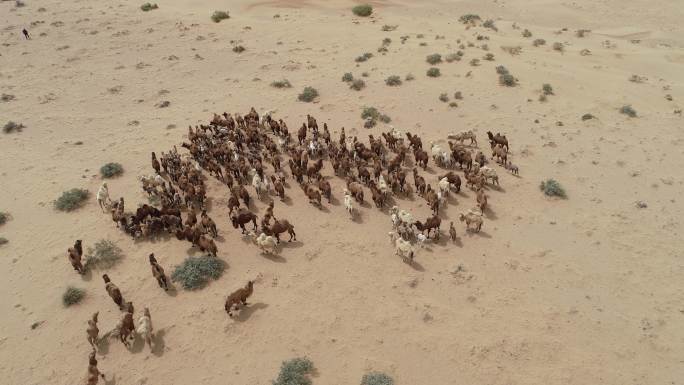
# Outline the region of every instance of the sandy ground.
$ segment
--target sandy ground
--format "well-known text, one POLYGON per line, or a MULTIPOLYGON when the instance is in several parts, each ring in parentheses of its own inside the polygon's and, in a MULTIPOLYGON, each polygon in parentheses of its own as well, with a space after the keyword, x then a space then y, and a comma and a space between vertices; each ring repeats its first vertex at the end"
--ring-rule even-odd
MULTIPOLYGON (((354 18, 349 1, 160 1, 158 10, 143 13, 136 2, 90 0, 67 2, 29 0, 22 9, 7 1, 0 2, 0 92, 15 95, 15 100, 0 103, 0 124, 12 120, 27 125, 22 133, 0 134, 0 208, 13 216, 0 230, 9 243, 0 247, 0 375, 4 384, 78 384, 84 378, 90 347, 85 338, 86 320, 99 309, 101 331, 112 328, 120 317, 96 271, 82 279, 70 267, 64 252, 77 238, 87 247, 102 238, 115 240, 127 257, 107 272, 138 310, 149 306, 157 335, 153 352, 138 345, 130 352, 115 340, 97 355, 109 384, 270 384, 283 360, 306 355, 315 363, 314 384, 356 384, 367 370, 386 371, 399 384, 683 384, 684 378, 682 193, 684 154, 681 109, 684 96, 684 9, 679 1, 612 0, 602 1, 377 1, 374 18, 354 18), (521 169, 517 178, 498 167, 502 189, 489 191, 491 207, 480 235, 468 235, 456 216, 473 205, 474 195, 469 189, 452 199, 443 216, 442 234, 456 220, 460 243, 441 242, 419 252, 415 268, 402 263, 387 244, 388 214, 372 207, 360 208, 360 224, 349 221, 341 204, 341 182, 335 180, 334 203, 318 211, 306 203, 298 187, 289 188, 290 204, 276 203, 276 215, 294 222, 300 242, 285 245, 279 259, 262 257, 227 221, 226 187, 210 180, 211 214, 219 223, 219 256, 230 265, 224 276, 201 291, 164 294, 150 275, 146 256, 153 251, 168 272, 195 250, 176 240, 135 242, 117 230, 93 199, 75 213, 56 212, 51 203, 62 191, 76 186, 95 192, 101 182, 97 169, 106 162, 121 162, 125 175, 109 182, 112 197, 124 196, 129 208, 146 201, 136 177, 150 173, 149 152, 167 150, 184 140, 187 125, 206 121, 213 112, 275 109, 293 130, 308 112, 329 125, 336 138, 342 125, 353 136, 379 135, 387 125, 363 130, 360 109, 372 105, 391 116, 393 126, 444 144, 447 133, 473 129, 484 147, 486 130, 505 132, 511 143, 511 158, 521 169), (225 295, 260 273, 250 308, 234 321, 222 309, 225 295), (426 54, 457 52, 457 39, 473 43, 460 62, 439 64, 441 78, 427 78, 426 54), (557 178, 569 192, 567 201, 543 197, 537 185, 544 178, 557 178), (497 20, 498 32, 478 27, 467 30, 457 19, 466 12, 497 20), (60 296, 68 284, 88 290, 83 303, 64 309, 60 296), (368 73, 366 89, 356 92, 339 80, 344 72, 368 73), (520 80, 516 88, 499 87, 494 67, 503 64, 520 80), (322 94, 315 104, 297 102, 297 94, 309 84, 322 94), (386 76, 412 73, 416 79, 395 88, 384 85, 386 76), (232 18, 215 25, 208 19, 213 10, 229 8, 232 18), (456 109, 438 100, 440 93, 463 93, 456 109), (553 85, 554 93, 544 104, 537 100, 543 82, 553 85), (484 57, 483 43, 496 58, 473 68, 468 61, 484 57), (294 85, 292 89, 274 90, 269 82, 285 78, 294 85), (630 103, 640 116, 630 119, 617 110, 630 103), (385 56, 375 53, 385 36, 393 39, 385 56), (522 54, 511 56, 499 47, 522 45, 522 54), (360 65, 353 59, 367 51, 376 55, 360 65), (550 48, 554 41, 566 44, 563 54, 550 48), (383 24, 399 25, 395 32, 380 31, 383 24), (573 33, 581 28, 593 30, 581 39, 573 33), (20 34, 25 26, 34 37, 28 42, 20 34), (247 48, 241 55, 231 51, 235 43, 247 48), (632 74, 647 78, 641 83, 627 81, 632 74), (532 47, 535 38, 546 39, 546 46, 532 47), (531 39, 520 36, 524 27, 534 33, 531 39), (154 105, 166 99, 171 106, 161 109, 154 105), (581 121, 586 112, 598 119, 581 121), (476 41, 478 32, 490 40, 476 41)), ((423 199, 397 201, 421 219, 429 215, 423 199)), ((429 183, 440 170, 431 161, 429 183)), ((263 214, 264 203, 253 208, 263 214)))

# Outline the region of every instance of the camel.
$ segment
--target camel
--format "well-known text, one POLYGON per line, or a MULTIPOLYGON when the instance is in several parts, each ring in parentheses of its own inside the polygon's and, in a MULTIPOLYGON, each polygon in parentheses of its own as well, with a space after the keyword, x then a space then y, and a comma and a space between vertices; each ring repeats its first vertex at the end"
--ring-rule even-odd
POLYGON ((459 220, 466 223, 467 231, 478 232, 480 231, 483 223, 483 220, 481 216, 476 214, 472 212, 468 212, 467 214, 459 214, 459 220))
POLYGON ((123 308, 123 298, 119 289, 114 283, 113 284, 107 274, 103 274, 102 277, 106 285, 105 288, 107 292, 110 297, 119 308, 121 311, 123 308))
POLYGON ((145 306, 143 314, 138 320, 138 327, 136 331, 139 335, 143 337, 148 346, 152 349, 152 334, 153 330, 151 318, 149 309, 145 306))
POLYGON ((111 203, 111 200, 109 195, 107 183, 105 182, 104 181, 98 190, 96 197, 98 203, 103 212, 110 207, 111 203))
POLYGON ((149 256, 149 260, 151 267, 152 273, 161 288, 162 288, 167 292, 169 288, 168 284, 168 280, 166 276, 162 267, 158 264, 153 252, 149 256))
POLYGON ((253 287, 254 281, 249 280, 244 288, 238 289, 229 295, 225 303, 225 309, 229 316, 229 317, 233 317, 233 312, 239 310, 244 306, 248 306, 247 300, 253 293, 253 287))
POLYGON ((289 242, 296 240, 296 234, 294 230, 294 225, 290 224, 288 220, 284 219, 280 219, 275 221, 270 227, 265 230, 266 235, 270 235, 276 238, 277 243, 280 243, 279 235, 287 231, 290 236, 289 242))
POLYGON ((455 242, 457 239, 457 234, 454 225, 453 220, 451 223, 450 221, 449 235, 452 242, 455 242))
POLYGON ((77 240, 74 245, 74 247, 67 250, 68 257, 71 264, 74 269, 81 275, 85 274, 85 270, 81 260, 83 252, 82 249, 82 240, 77 240))
POLYGON ((97 326, 99 312, 95 312, 92 316, 90 320, 87 321, 88 327, 86 331, 87 335, 87 339, 95 351, 98 341, 99 330, 97 326))
POLYGON ((431 217, 426 220, 424 224, 419 221, 413 222, 416 229, 422 233, 427 229, 427 237, 429 238, 431 230, 435 230, 435 239, 439 239, 441 220, 438 216, 434 215, 436 216, 431 217))
POLYGON ((96 353, 94 349, 89 356, 89 364, 87 374, 86 385, 97 385, 100 377, 105 381, 105 376, 99 370, 97 366, 98 362, 96 359, 96 353))
POLYGON ((252 222, 255 230, 257 229, 257 216, 249 211, 245 210, 242 210, 237 213, 231 214, 231 220, 233 227, 237 229, 239 226, 242 230, 242 234, 246 234, 245 224, 252 222))

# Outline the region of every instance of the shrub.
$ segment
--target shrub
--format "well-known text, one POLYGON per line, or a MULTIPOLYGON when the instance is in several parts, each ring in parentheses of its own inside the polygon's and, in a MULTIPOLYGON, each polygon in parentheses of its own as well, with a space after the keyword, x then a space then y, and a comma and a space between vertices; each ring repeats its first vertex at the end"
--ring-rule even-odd
POLYGON ((375 119, 369 118, 365 120, 364 124, 364 128, 370 129, 371 128, 375 127, 377 123, 375 119))
POLYGON ((546 41, 543 39, 535 39, 533 42, 533 46, 538 47, 538 46, 542 46, 546 44, 546 41))
POLYGON ((415 79, 415 77, 410 73, 406 75, 405 80, 407 81, 411 81, 415 79))
POLYGON ((449 97, 448 97, 447 93, 442 93, 441 95, 440 93, 439 99, 440 101, 445 102, 445 103, 449 101, 449 97))
POLYGON ((593 119, 596 117, 589 113, 586 114, 582 115, 581 120, 584 121, 588 120, 593 119))
POLYGON ((624 114, 632 118, 637 117, 637 112, 629 105, 625 105, 620 108, 620 113, 624 114))
POLYGON ((460 61, 462 57, 457 54, 451 53, 453 54, 450 54, 446 55, 445 60, 450 63, 454 61, 460 61))
POLYGON ((367 72, 362 72, 361 76, 364 77, 369 77, 369 73, 367 72))
POLYGON ((228 12, 224 11, 216 11, 212 14, 211 18, 215 23, 219 23, 221 21, 225 19, 229 19, 230 17, 228 12))
POLYGON ((296 358, 286 361, 284 361, 281 366, 280 372, 276 380, 273 381, 273 385, 309 385, 312 383, 310 378, 306 375, 310 375, 313 371, 313 363, 307 358, 296 358))
POLYGON ((578 38, 582 38, 585 37, 585 34, 591 32, 591 30, 585 29, 580 29, 576 31, 576 35, 578 38))
POLYGON ((460 22, 464 24, 468 24, 477 22, 477 21, 481 20, 480 16, 475 14, 463 14, 459 19, 460 22))
POLYGON ((233 52, 240 53, 244 52, 247 49, 243 46, 241 45, 237 45, 232 48, 232 50, 233 52))
POLYGON ((495 31, 498 31, 498 29, 495 25, 494 20, 490 19, 487 19, 482 25, 483 27, 491 29, 495 31))
POLYGON ((24 2, 20 0, 16 0, 15 2, 15 6, 18 8, 26 6, 24 2))
POLYGON ((512 87, 516 85, 517 83, 517 79, 512 75, 508 73, 500 75, 499 80, 500 84, 505 86, 512 87))
POLYGON ((426 58, 426 60, 429 64, 434 65, 441 62, 442 60, 441 55, 436 53, 434 54, 428 55, 426 58))
POLYGON ((458 103, 456 102, 450 102, 449 105, 449 107, 455 108, 458 107, 458 103))
POLYGON ((11 133, 17 131, 17 132, 21 132, 25 127, 23 124, 19 123, 19 124, 12 121, 8 121, 3 127, 3 132, 6 133, 11 133))
POLYGON ((428 69, 426 73, 428 77, 437 77, 441 76, 441 72, 440 72, 439 68, 431 67, 433 68, 428 69))
POLYGON ((473 59, 468 63, 472 66, 479 66, 480 64, 480 63, 479 59, 475 58, 473 59))
POLYGON ((459 100, 463 99, 462 93, 461 91, 457 91, 458 92, 455 92, 453 97, 455 97, 453 98, 459 100))
POLYGON ((54 202, 54 206, 57 210, 64 211, 70 211, 74 210, 78 208, 85 202, 89 195, 88 190, 82 189, 75 188, 63 192, 61 196, 54 202))
POLYGON ((380 116, 378 118, 380 121, 386 124, 390 123, 391 122, 391 118, 388 115, 384 114, 380 114, 380 116))
POLYGON ((497 73, 501 75, 506 74, 510 73, 509 72, 504 66, 500 65, 495 68, 497 73))
POLYGON ((173 282, 178 282, 187 290, 194 290, 202 288, 208 283, 209 279, 216 280, 221 276, 225 268, 224 262, 216 257, 207 255, 199 257, 189 257, 185 259, 181 265, 177 266, 171 276, 173 282))
POLYGON ((501 46, 501 49, 511 55, 519 55, 522 51, 522 47, 518 46, 501 46))
POLYGON ((555 42, 554 44, 553 42, 553 49, 560 52, 563 52, 564 48, 564 46, 563 44, 559 42, 555 42))
POLYGON ((123 257, 123 252, 113 241, 102 239, 95 243, 93 248, 88 247, 86 254, 84 268, 87 269, 96 269, 103 270, 108 269, 116 265, 123 257))
POLYGON ((423 42, 419 43, 419 46, 427 46, 427 43, 426 42, 423 42))
POLYGON ((100 168, 101 177, 106 178, 111 178, 117 176, 118 176, 123 173, 123 168, 121 164, 117 163, 108 163, 104 165, 100 168))
POLYGON ((359 91, 364 88, 365 88, 365 82, 361 79, 356 79, 351 82, 350 87, 352 89, 359 91))
POLYGON ((363 55, 359 56, 354 60, 357 62, 364 62, 373 57, 373 54, 371 53, 364 53, 363 55))
POLYGON ((493 61, 494 59, 494 55, 492 53, 488 53, 482 58, 485 60, 489 61, 493 61))
POLYGON ((377 372, 371 372, 363 376, 361 381, 361 385, 393 385, 394 383, 393 379, 387 375, 383 373, 377 372))
POLYGON ((69 285, 63 294, 62 299, 63 305, 66 307, 79 303, 85 296, 85 291, 82 289, 73 287, 69 285))
POLYGON ((391 44, 392 41, 391 38, 384 38, 382 42, 383 47, 384 46, 387 46, 391 44))
POLYGON ((368 4, 361 4, 363 5, 359 5, 352 8, 352 12, 356 15, 362 17, 367 17, 371 15, 373 10, 372 6, 368 4))
POLYGON ((541 102, 546 102, 547 100, 547 96, 544 94, 540 94, 538 100, 541 102))
POLYGON ((567 196, 565 191, 557 181, 553 179, 549 179, 541 182, 540 186, 540 190, 544 192, 545 195, 550 196, 556 196, 562 198, 566 198, 567 196))
POLYGON ((298 100, 300 101, 307 102, 311 102, 319 96, 318 92, 315 88, 306 86, 304 89, 298 96, 298 100))
POLYGON ((146 12, 151 10, 158 9, 158 6, 155 2, 154 4, 148 3, 144 3, 141 7, 140 6, 141 10, 146 12))
POLYGON ((398 25, 383 25, 383 28, 382 26, 381 30, 386 32, 393 31, 397 29, 398 25))
POLYGON ((292 86, 290 82, 286 79, 282 79, 284 80, 274 81, 270 84, 270 86, 276 88, 291 88, 292 86))
POLYGON ((544 95, 553 95, 553 89, 551 85, 549 84, 543 84, 542 89, 544 95))
POLYGON ((0 97, 0 101, 4 102, 8 102, 14 100, 15 98, 16 97, 12 94, 8 94, 2 93, 2 95, 0 97))
POLYGON ((391 86, 398 86, 402 84, 402 81, 400 77, 396 75, 391 75, 393 76, 389 76, 385 81, 386 85, 391 86))
POLYGON ((10 217, 8 213, 4 212, 0 212, 0 225, 2 225, 6 223, 9 219, 10 217))
POLYGON ((375 119, 377 119, 380 115, 379 111, 374 107, 364 107, 361 114, 361 118, 364 119, 370 118, 375 119))
POLYGON ((3 245, 8 243, 9 242, 6 238, 2 237, 0 237, 0 245, 3 245))
POLYGON ((527 29, 526 29, 522 32, 522 36, 526 38, 532 37, 532 33, 527 29))
POLYGON ((351 73, 347 72, 349 73, 345 73, 342 78, 342 81, 347 82, 351 82, 353 79, 353 77, 352 73, 351 73))

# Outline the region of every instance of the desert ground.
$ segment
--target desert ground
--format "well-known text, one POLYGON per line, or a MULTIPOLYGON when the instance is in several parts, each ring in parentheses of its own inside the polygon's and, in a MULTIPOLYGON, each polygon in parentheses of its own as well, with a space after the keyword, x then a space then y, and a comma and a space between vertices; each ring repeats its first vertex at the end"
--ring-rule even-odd
MULTIPOLYGON (((9 242, 0 246, 0 375, 4 384, 83 384, 91 348, 85 337, 86 321, 98 310, 100 331, 113 328, 122 315, 106 294, 100 275, 107 273, 139 311, 148 306, 156 332, 153 349, 137 344, 130 350, 113 339, 96 353, 106 384, 272 384, 283 360, 306 356, 314 363, 313 384, 358 384, 364 374, 375 370, 390 375, 396 384, 547 384, 684 385, 683 189, 684 7, 676 0, 374 1, 371 17, 359 17, 350 12, 356 2, 307 0, 267 1, 159 0, 159 8, 145 13, 135 1, 25 1, 25 6, 0 1, 0 93, 15 96, 0 102, 0 125, 12 120, 25 126, 21 132, 0 133, 0 211, 10 214, 0 233, 9 242), (308 203, 300 187, 290 178, 286 204, 271 196, 251 207, 260 218, 270 198, 275 200, 275 214, 295 224, 298 242, 283 244, 278 258, 265 256, 231 226, 226 205, 229 188, 208 176, 209 213, 218 224, 218 257, 228 263, 224 274, 201 290, 162 292, 150 272, 146 256, 153 252, 168 274, 188 256, 203 254, 174 237, 137 241, 120 231, 95 201, 100 167, 109 161, 123 164, 124 174, 107 182, 112 200, 123 196, 129 209, 148 201, 137 178, 151 174, 150 151, 165 152, 187 140, 187 126, 208 123, 213 113, 247 113, 251 107, 285 121, 293 134, 310 113, 337 139, 341 129, 363 142, 392 128, 420 135, 427 150, 431 141, 445 147, 448 134, 472 129, 481 149, 489 158, 488 130, 505 134, 510 142, 510 158, 521 170, 516 177, 490 160, 500 179, 501 188, 487 187, 489 203, 481 233, 468 232, 457 216, 474 205, 475 193, 464 187, 442 211, 441 239, 417 249, 413 266, 396 256, 386 234, 393 229, 386 208, 358 207, 358 218, 351 222, 342 203, 344 180, 334 176, 327 159, 323 172, 333 184, 333 202, 318 209, 308 203), (126 257, 113 268, 80 276, 71 268, 65 252, 78 238, 86 248, 103 238, 115 241, 126 257), (249 306, 233 319, 223 308, 226 295, 258 276, 249 306), (91 191, 89 202, 71 213, 54 210, 53 200, 72 187, 91 191), (437 63, 441 77, 426 77, 428 54, 446 55, 463 50, 461 61, 437 63), (392 119, 367 130, 360 115, 364 106, 373 106, 392 119), (547 197, 539 190, 541 180, 557 179, 567 191, 567 199, 547 197), (60 297, 69 285, 86 290, 82 303, 65 308, 60 297), (494 20, 497 30, 459 22, 464 13, 494 20), (519 82, 514 88, 500 85, 495 66, 504 65, 519 82), (340 79, 346 71, 365 81, 365 88, 355 91, 340 79), (313 103, 299 102, 297 95, 308 85, 320 93, 313 103), (393 88, 384 83, 389 75, 416 78, 393 88), (215 23, 209 18, 215 10, 229 10, 231 18, 215 23), (447 240, 450 221, 456 223, 458 242, 447 240), (546 101, 539 101, 543 83, 554 87, 546 101), (287 78, 293 88, 276 89, 270 83, 287 78), (619 112, 627 104, 638 112, 635 118, 619 112), (367 51, 374 56, 363 63, 354 60, 367 51), (391 39, 384 54, 377 51, 386 37, 391 39), (500 47, 523 47, 516 55, 500 47)), ((396 203, 422 221, 431 214, 424 199, 396 196, 396 203)), ((428 170, 420 173, 434 186, 441 169, 430 159, 428 170)))

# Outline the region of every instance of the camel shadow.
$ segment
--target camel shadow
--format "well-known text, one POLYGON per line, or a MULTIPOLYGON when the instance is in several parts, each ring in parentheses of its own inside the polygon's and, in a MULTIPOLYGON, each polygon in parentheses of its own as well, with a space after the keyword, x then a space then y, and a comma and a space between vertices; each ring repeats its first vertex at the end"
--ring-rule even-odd
POLYGON ((292 198, 286 195, 284 198, 285 199, 280 200, 282 203, 288 206, 292 206, 293 205, 293 201, 292 198))
POLYGON ((319 210, 326 213, 330 213, 330 211, 326 206, 321 203, 320 207, 319 205, 318 208, 319 210))
POLYGON ((88 269, 85 270, 84 274, 81 275, 81 279, 86 282, 90 282, 92 280, 93 276, 92 270, 88 268, 88 269))
POLYGON ((495 220, 499 218, 498 217, 494 211, 488 206, 487 206, 484 212, 485 217, 491 220, 495 220))
POLYGON ((103 356, 109 353, 110 344, 110 340, 109 336, 105 336, 105 337, 99 339, 96 344, 97 346, 97 353, 103 356))
POLYGON ((407 264, 416 271, 423 272, 425 271, 424 267, 418 262, 414 260, 412 262, 408 263, 407 264))
POLYGON ((238 322, 244 322, 248 320, 255 311, 267 308, 268 305, 260 302, 254 304, 250 306, 246 306, 242 308, 237 316, 232 319, 238 322))
POLYGON ((104 381, 105 381, 104 384, 107 385, 116 385, 116 379, 115 375, 112 375, 112 378, 108 380, 108 379, 105 378, 104 381))
POLYGON ((303 244, 302 242, 297 240, 298 241, 290 241, 292 242, 286 241, 281 241, 279 245, 280 247, 284 249, 296 248, 300 248, 304 245, 303 244))
POLYGON ((141 353, 145 346, 145 342, 144 340, 137 332, 133 332, 134 338, 133 342, 130 346, 129 351, 134 354, 141 353))
POLYGON ((277 263, 286 263, 287 261, 286 259, 278 254, 260 252, 260 255, 264 258, 277 263))
POLYGON ((178 293, 178 290, 176 286, 171 283, 170 279, 167 279, 167 282, 168 290, 165 291, 166 294, 171 297, 176 297, 178 293))
POLYGON ((361 213, 357 212, 350 218, 351 221, 355 223, 360 224, 364 223, 361 213))
POLYGON ((225 242, 225 238, 221 235, 219 235, 215 238, 213 238, 216 242, 220 243, 224 243, 225 242))
POLYGON ((161 329, 156 331, 152 337, 152 343, 153 347, 151 351, 155 356, 159 357, 163 356, 165 349, 165 344, 164 337, 166 333, 166 329, 161 329))

